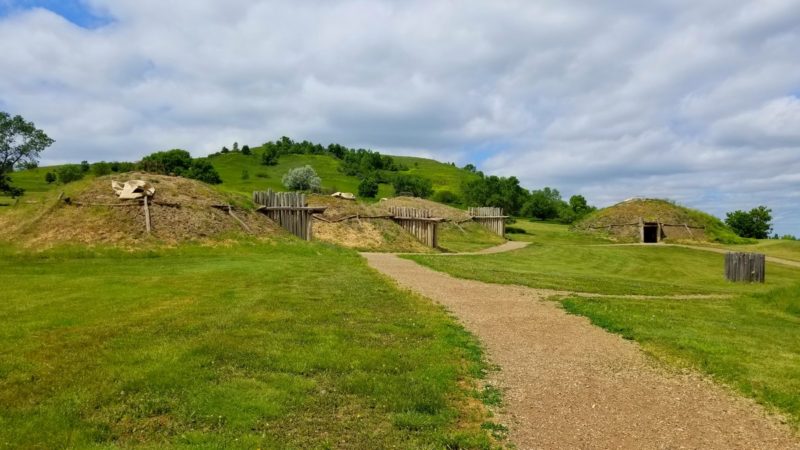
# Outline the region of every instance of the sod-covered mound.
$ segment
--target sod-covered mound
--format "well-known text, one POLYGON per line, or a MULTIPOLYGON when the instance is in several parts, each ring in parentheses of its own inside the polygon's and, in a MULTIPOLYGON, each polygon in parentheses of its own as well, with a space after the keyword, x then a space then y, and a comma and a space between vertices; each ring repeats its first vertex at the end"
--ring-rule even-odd
POLYGON ((313 222, 313 230, 314 238, 346 247, 364 251, 393 252, 473 251, 499 244, 505 242, 503 238, 492 233, 478 224, 469 221, 470 217, 465 211, 432 201, 410 197, 399 197, 383 200, 373 204, 367 204, 357 201, 315 195, 308 198, 309 205, 320 206, 329 208, 313 222), (389 218, 392 207, 406 207, 431 210, 434 217, 446 219, 439 227, 439 249, 433 249, 423 244, 389 218))
POLYGON ((706 213, 685 207, 668 200, 634 198, 597 211, 589 215, 574 226, 576 230, 600 234, 621 242, 640 242, 647 231, 642 231, 643 226, 654 233, 660 231, 657 241, 674 242, 706 242, 711 241, 727 243, 734 243, 742 241, 719 219, 706 213))
POLYGON ((49 245, 61 243, 136 245, 145 241, 158 243, 173 244, 190 241, 218 240, 230 236, 246 234, 264 238, 282 232, 279 227, 260 214, 251 209, 233 207, 233 217, 227 209, 218 206, 230 204, 235 200, 215 190, 205 183, 190 179, 143 173, 124 173, 92 179, 86 186, 59 199, 53 199, 23 227, 19 230, 15 240, 32 245, 49 245), (145 214, 141 199, 119 200, 111 185, 112 180, 123 182, 130 180, 143 180, 155 186, 155 194, 149 201, 151 232, 147 234, 145 214))

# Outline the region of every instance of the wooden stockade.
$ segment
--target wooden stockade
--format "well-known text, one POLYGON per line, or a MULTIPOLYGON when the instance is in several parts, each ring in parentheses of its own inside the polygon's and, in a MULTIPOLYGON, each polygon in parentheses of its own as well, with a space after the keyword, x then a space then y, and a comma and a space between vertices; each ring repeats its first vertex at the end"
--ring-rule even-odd
POLYGON ((737 282, 752 282, 765 283, 765 254, 730 252, 725 255, 725 276, 727 280, 737 282))
POLYGON ((327 207, 311 207, 307 206, 305 194, 297 192, 275 192, 269 190, 253 192, 253 201, 259 207, 255 210, 262 212, 285 229, 304 240, 312 240, 312 214, 324 212, 327 207))
POLYGON ((392 219, 408 232, 414 235, 418 240, 427 245, 434 248, 438 246, 438 224, 445 220, 441 218, 433 218, 430 210, 405 207, 391 207, 390 211, 392 215, 392 219))
POLYGON ((468 212, 472 219, 501 237, 505 237, 505 221, 508 216, 503 215, 503 209, 498 207, 469 207, 468 212))

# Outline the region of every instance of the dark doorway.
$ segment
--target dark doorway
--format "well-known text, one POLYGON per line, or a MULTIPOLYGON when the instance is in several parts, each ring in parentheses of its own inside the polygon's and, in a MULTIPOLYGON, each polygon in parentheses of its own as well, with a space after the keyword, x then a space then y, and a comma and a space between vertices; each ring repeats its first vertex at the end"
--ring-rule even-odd
POLYGON ((658 235, 658 230, 659 228, 657 223, 645 223, 643 226, 643 243, 655 243, 659 242, 658 235))

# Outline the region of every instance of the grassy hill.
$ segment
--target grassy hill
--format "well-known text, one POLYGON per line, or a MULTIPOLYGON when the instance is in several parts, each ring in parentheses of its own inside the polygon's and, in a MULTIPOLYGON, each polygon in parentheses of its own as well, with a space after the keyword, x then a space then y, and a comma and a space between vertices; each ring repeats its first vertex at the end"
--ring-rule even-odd
MULTIPOLYGON (((249 195, 252 191, 265 189, 284 190, 281 178, 290 169, 309 165, 313 167, 322 180, 323 189, 327 191, 337 191, 357 193, 360 178, 346 175, 339 170, 340 160, 328 155, 283 155, 276 166, 261 165, 261 156, 263 151, 260 147, 252 148, 253 155, 244 155, 238 152, 217 155, 211 158, 212 164, 220 174, 223 182, 220 188, 226 191, 249 195)), ((392 156, 396 161, 408 167, 406 171, 396 172, 422 176, 431 180, 435 192, 447 190, 457 194, 460 194, 462 183, 477 177, 474 173, 430 159, 392 156)), ((391 184, 381 184, 376 198, 390 197, 395 194, 391 184)), ((389 177, 394 172, 385 172, 389 177)))

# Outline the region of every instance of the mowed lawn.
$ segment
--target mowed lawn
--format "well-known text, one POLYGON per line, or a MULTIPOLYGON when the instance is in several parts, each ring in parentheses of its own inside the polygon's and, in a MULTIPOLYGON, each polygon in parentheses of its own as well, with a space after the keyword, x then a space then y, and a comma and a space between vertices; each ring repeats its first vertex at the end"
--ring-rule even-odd
POLYGON ((518 284, 532 287, 615 295, 638 294, 661 296, 680 294, 728 293, 729 298, 706 299, 632 298, 589 298, 569 296, 559 300, 567 311, 586 316, 595 324, 640 343, 650 354, 673 365, 698 369, 733 387, 763 404, 787 414, 795 426, 800 426, 800 280, 800 269, 774 264, 767 265, 767 283, 762 285, 734 284, 723 280, 723 255, 692 249, 652 246, 602 246, 602 239, 570 232, 566 226, 521 221, 513 225, 527 230, 525 234, 515 234, 512 238, 533 241, 530 247, 510 253, 482 256, 457 256, 441 257, 416 255, 408 257, 430 267, 456 276, 489 282, 518 284))
POLYGON ((271 244, 244 243, 226 247, 188 247, 135 253, 110 250, 59 249, 33 255, 0 248, 0 318, 0 443, 7 447, 46 448, 82 447, 329 448, 484 448, 491 445, 483 429, 487 414, 473 396, 484 369, 479 344, 440 308, 423 299, 398 290, 370 269, 356 253, 324 245, 288 242, 271 244))

